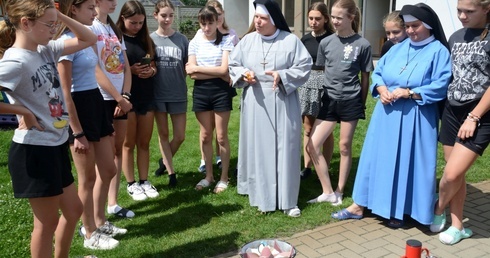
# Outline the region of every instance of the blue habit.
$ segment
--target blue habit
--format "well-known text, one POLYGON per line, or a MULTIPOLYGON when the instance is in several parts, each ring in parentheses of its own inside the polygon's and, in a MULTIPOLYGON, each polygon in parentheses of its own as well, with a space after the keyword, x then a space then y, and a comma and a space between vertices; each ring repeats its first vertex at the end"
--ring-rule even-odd
POLYGON ((437 102, 445 98, 451 75, 450 53, 439 41, 435 40, 423 46, 413 46, 408 39, 391 48, 379 61, 372 75, 372 84, 370 88, 373 97, 380 97, 375 87, 384 85, 391 92, 397 88, 408 88, 421 95, 422 99, 416 100, 401 98, 390 104, 384 105, 378 100, 373 113, 366 136, 360 158, 353 193, 354 202, 369 209, 374 213, 387 219, 393 218, 402 219, 405 213, 422 224, 428 225, 432 223, 436 180, 437 141, 439 116, 437 102))

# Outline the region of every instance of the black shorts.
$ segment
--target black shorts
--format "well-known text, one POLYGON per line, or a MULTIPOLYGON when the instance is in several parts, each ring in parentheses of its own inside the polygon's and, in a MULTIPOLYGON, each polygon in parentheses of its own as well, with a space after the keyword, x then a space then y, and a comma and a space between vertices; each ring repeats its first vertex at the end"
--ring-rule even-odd
POLYGON ((354 99, 346 100, 335 100, 329 98, 328 94, 323 94, 319 114, 317 115, 317 119, 328 121, 338 121, 336 122, 345 121, 353 121, 361 119, 365 119, 365 106, 363 103, 360 95, 354 99))
POLYGON ((145 114, 151 111, 155 111, 156 107, 155 102, 151 101, 143 101, 139 102, 136 102, 132 103, 133 107, 130 112, 134 112, 138 115, 147 115, 145 114))
POLYGON ((490 140, 490 111, 480 118, 480 126, 475 131, 473 137, 463 140, 460 139, 457 135, 461 126, 467 117, 469 112, 471 112, 477 104, 477 102, 468 103, 462 106, 452 106, 447 102, 446 102, 444 111, 442 116, 441 127, 439 137, 439 142, 444 145, 453 147, 456 142, 461 144, 467 148, 481 156, 486 148, 488 147, 490 140))
POLYGON ((113 124, 113 120, 127 120, 127 114, 118 117, 114 117, 114 113, 116 108, 118 105, 117 101, 113 100, 104 100, 106 113, 106 118, 108 122, 112 125, 113 124))
POLYGON ((26 198, 49 197, 62 194, 64 188, 74 183, 74 178, 71 172, 71 164, 69 156, 68 143, 63 144, 59 146, 44 146, 21 144, 12 142, 10 147, 8 161, 8 166, 11 176, 14 193, 14 197, 19 198, 26 198))
POLYGON ((232 89, 227 82, 220 79, 210 79, 208 80, 196 80, 194 85, 193 94, 193 106, 192 111, 196 112, 211 111, 221 112, 226 111, 232 111, 232 89))
MULTIPOLYGON (((107 121, 106 110, 104 106, 104 101, 99 89, 97 87, 96 89, 78 92, 72 92, 71 95, 77 111, 78 118, 82 127, 82 129, 88 141, 97 142, 102 138, 111 135, 114 131, 112 124, 107 121)), ((74 141, 72 128, 69 128, 69 143, 73 144, 74 141)))

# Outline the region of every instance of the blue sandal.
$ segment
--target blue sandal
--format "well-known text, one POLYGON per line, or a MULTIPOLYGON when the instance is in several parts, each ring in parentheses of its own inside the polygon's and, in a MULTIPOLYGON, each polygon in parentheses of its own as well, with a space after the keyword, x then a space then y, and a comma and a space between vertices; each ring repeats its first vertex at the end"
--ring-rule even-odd
POLYGON ((332 213, 331 216, 332 218, 340 220, 355 219, 362 219, 363 217, 363 215, 358 215, 351 213, 346 209, 345 208, 337 212, 332 213))
POLYGON ((460 230, 452 226, 445 231, 439 234, 439 239, 441 243, 448 245, 453 245, 457 243, 463 239, 471 237, 473 233, 472 230, 465 228, 462 230, 460 230))

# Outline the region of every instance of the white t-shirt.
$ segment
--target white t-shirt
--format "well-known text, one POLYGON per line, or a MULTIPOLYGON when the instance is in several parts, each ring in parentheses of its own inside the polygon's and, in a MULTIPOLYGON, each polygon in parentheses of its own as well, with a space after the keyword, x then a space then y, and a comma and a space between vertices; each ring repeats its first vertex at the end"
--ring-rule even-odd
MULTIPOLYGON (((15 129, 13 141, 20 144, 26 144, 42 146, 58 146, 64 144, 68 139, 68 132, 69 120, 65 105, 61 86, 57 69, 57 62, 64 48, 64 40, 58 40, 56 41, 51 41, 45 46, 38 46, 37 51, 33 51, 17 48, 8 48, 0 62, 0 86, 8 90, 6 92, 10 103, 22 105, 31 111, 36 117, 39 123, 44 128, 43 132, 36 129, 28 130, 15 129)), ((20 120, 22 116, 16 116, 20 120)))
POLYGON ((189 42, 189 56, 194 55, 196 56, 196 61, 198 66, 209 67, 213 67, 220 66, 222 63, 223 51, 227 51, 231 52, 233 50, 234 46, 232 42, 232 38, 228 36, 223 36, 222 40, 219 45, 215 45, 215 40, 210 41, 203 38, 203 36, 197 36, 189 42))
MULTIPOLYGON (((125 65, 124 52, 126 48, 124 41, 121 43, 112 29, 109 25, 104 24, 97 20, 94 20, 93 24, 89 27, 97 36, 97 54, 99 58, 99 64, 101 68, 117 90, 118 92, 122 93, 124 81, 124 71, 125 65)), ((113 100, 113 97, 102 89, 99 84, 99 88, 105 100, 113 100)))

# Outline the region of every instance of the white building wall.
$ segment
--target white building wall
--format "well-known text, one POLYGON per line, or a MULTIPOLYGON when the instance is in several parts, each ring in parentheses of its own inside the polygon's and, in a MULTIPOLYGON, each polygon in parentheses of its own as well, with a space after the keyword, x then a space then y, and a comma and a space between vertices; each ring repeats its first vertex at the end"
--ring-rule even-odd
POLYGON ((404 5, 409 4, 416 4, 421 2, 428 5, 436 12, 440 19, 446 36, 448 39, 454 32, 462 27, 461 23, 457 17, 457 0, 396 0, 396 9, 400 10, 404 5))

